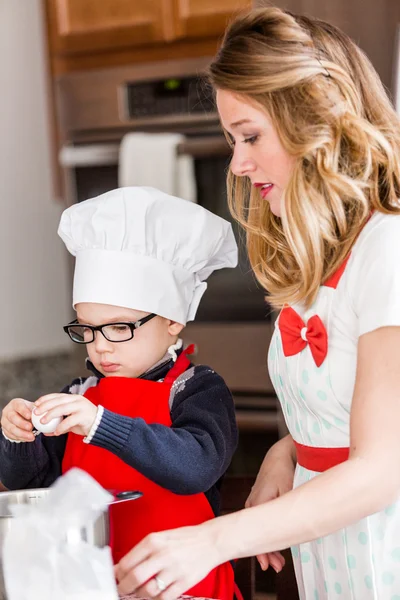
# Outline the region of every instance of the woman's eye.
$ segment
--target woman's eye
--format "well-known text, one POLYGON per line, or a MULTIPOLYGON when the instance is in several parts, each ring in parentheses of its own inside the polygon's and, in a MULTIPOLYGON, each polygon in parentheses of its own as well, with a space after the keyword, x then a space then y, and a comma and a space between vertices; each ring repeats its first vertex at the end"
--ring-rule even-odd
POLYGON ((252 145, 256 142, 259 136, 258 135, 254 135, 244 139, 243 142, 244 143, 248 143, 252 145))

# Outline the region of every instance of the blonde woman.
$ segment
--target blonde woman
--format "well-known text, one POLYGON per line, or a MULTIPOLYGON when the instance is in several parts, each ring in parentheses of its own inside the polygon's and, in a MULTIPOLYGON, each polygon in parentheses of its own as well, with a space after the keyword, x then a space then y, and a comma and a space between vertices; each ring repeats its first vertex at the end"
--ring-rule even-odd
POLYGON ((236 558, 257 554, 263 567, 282 568, 279 550, 291 546, 301 600, 349 599, 364 600, 400 600, 400 203, 400 125, 372 65, 349 38, 329 24, 266 7, 237 18, 227 30, 222 46, 209 71, 222 124, 233 150, 228 183, 231 210, 247 232, 248 251, 255 274, 268 293, 270 302, 280 310, 269 354, 269 370, 291 434, 268 452, 245 510, 196 527, 153 534, 131 551, 118 565, 116 573, 122 591, 135 590, 140 595, 172 600, 218 564, 236 558))

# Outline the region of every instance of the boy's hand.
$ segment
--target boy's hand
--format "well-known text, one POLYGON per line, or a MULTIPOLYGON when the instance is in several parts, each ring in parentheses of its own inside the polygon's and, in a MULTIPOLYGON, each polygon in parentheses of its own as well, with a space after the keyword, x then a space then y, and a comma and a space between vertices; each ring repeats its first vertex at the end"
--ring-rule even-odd
POLYGON ((84 436, 88 435, 96 417, 97 411, 97 407, 85 397, 80 395, 57 393, 53 393, 41 397, 34 403, 35 413, 39 417, 45 413, 47 414, 41 418, 42 423, 47 423, 56 417, 65 417, 53 434, 46 435, 61 435, 70 432, 84 436))
POLYGON ((1 426, 4 433, 9 439, 22 442, 32 442, 36 439, 33 433, 32 434, 33 426, 31 420, 31 414, 34 407, 33 403, 21 398, 15 398, 8 403, 3 409, 1 419, 1 426))

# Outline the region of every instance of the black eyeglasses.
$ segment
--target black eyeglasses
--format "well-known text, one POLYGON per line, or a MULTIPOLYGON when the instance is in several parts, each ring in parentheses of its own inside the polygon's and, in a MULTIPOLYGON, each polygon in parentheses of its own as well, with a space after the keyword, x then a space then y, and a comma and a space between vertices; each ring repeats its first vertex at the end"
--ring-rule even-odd
POLYGON ((118 322, 110 323, 99 326, 94 326, 83 324, 81 324, 76 320, 63 327, 64 331, 68 334, 72 341, 79 344, 87 344, 92 343, 95 339, 95 332, 99 330, 107 340, 114 343, 118 343, 131 340, 134 336, 134 331, 155 317, 157 314, 152 313, 147 316, 134 322, 118 322))

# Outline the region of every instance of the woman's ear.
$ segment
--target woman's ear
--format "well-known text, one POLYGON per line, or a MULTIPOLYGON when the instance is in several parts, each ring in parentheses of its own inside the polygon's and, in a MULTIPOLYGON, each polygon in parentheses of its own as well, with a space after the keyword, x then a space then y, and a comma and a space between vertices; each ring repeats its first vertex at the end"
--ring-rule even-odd
POLYGON ((175 336, 179 335, 182 330, 184 329, 184 325, 181 324, 174 321, 169 321, 168 331, 170 335, 175 336))

